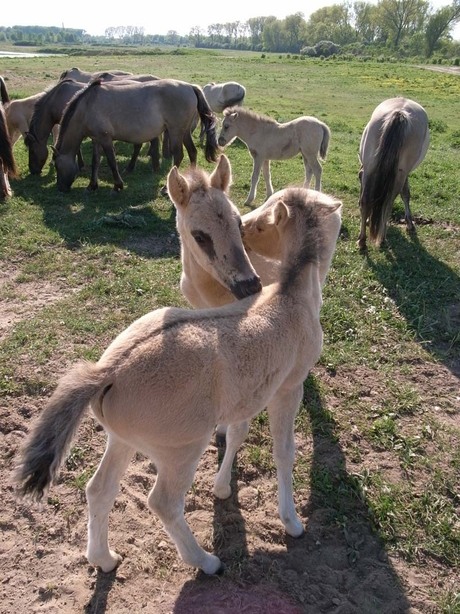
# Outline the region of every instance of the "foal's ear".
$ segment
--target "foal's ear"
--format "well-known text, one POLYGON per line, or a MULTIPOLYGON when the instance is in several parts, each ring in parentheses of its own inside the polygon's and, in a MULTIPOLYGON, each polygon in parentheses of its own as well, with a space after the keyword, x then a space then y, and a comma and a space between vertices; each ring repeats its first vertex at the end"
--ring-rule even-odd
POLYGON ((226 155, 221 154, 217 167, 215 168, 210 177, 210 182, 212 187, 220 190, 228 194, 229 188, 232 182, 232 175, 230 162, 226 155))
POLYGON ((174 166, 169 173, 167 179, 167 188, 170 199, 171 199, 176 207, 184 207, 188 204, 190 196, 190 192, 187 181, 185 179, 179 172, 176 166, 174 166))
POLYGON ((284 202, 280 198, 274 206, 272 212, 272 221, 275 226, 282 226, 286 222, 289 217, 289 212, 288 208, 284 202))

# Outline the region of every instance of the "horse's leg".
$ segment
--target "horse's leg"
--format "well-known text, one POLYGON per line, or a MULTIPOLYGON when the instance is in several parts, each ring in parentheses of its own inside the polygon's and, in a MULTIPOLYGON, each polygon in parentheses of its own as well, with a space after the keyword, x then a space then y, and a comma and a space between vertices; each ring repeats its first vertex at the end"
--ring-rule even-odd
POLYGON ((215 478, 213 492, 215 496, 221 499, 229 498, 231 491, 231 471, 235 455, 247 436, 249 429, 249 422, 245 421, 244 422, 228 425, 226 432, 226 444, 224 457, 218 472, 215 478))
POLYGON ((170 145, 169 133, 168 129, 165 129, 163 133, 162 151, 162 155, 163 159, 169 159, 172 157, 170 145))
POLYGON ((210 432, 205 438, 200 441, 191 443, 182 448, 173 448, 163 453, 161 460, 158 463, 158 453, 156 454, 155 461, 158 472, 156 483, 148 498, 148 504, 151 510, 156 513, 161 520, 166 531, 173 541, 182 560, 191 566, 200 568, 207 574, 213 574, 221 570, 221 563, 219 558, 208 553, 199 545, 186 522, 184 515, 185 495, 192 483, 198 462, 209 441, 210 432))
POLYGON ((196 166, 197 156, 197 149, 193 141, 192 136, 190 132, 186 132, 184 136, 184 140, 183 141, 189 157, 191 166, 194 167, 196 166))
POLYGON ((360 201, 360 230, 358 238, 357 243, 358 248, 362 251, 366 250, 367 245, 366 236, 367 219, 368 217, 367 212, 360 201))
POLYGON ((113 145, 113 143, 110 139, 110 142, 102 144, 103 149, 108 163, 113 175, 114 181, 114 191, 119 191, 123 189, 124 185, 118 169, 118 166, 116 160, 115 151, 113 145))
POLYGON ((91 172, 90 182, 87 188, 89 190, 94 191, 98 189, 98 174, 102 152, 102 148, 100 144, 95 141, 93 141, 92 155, 91 172))
POLYGON ((79 171, 83 170, 85 163, 82 155, 81 148, 82 147, 80 147, 77 152, 77 160, 79 171))
POLYGON ((305 175, 304 188, 309 188, 313 174, 313 169, 306 156, 303 155, 303 160, 305 172, 305 175))
POLYGON ((159 137, 151 139, 149 148, 148 153, 151 159, 152 167, 153 172, 158 172, 160 169, 160 141, 159 137))
POLYGON ((184 156, 183 149, 183 134, 179 135, 175 133, 173 135, 169 132, 169 142, 173 159, 174 165, 178 168, 182 161, 184 156))
POLYGON ((310 165, 313 173, 315 177, 315 190, 320 191, 321 191, 322 168, 322 167, 319 161, 316 157, 315 157, 310 160, 310 165))
POLYGON ((119 482, 134 453, 132 448, 109 434, 104 455, 96 472, 87 485, 86 490, 88 505, 88 535, 87 558, 91 564, 100 567, 105 573, 113 570, 122 559, 115 551, 109 549, 108 540, 108 522, 109 514, 119 490, 119 482))
POLYGON ((406 230, 409 232, 415 232, 416 229, 413 221, 411 212, 410 207, 410 192, 409 181, 408 176, 404 183, 403 187, 401 191, 401 197, 404 203, 405 209, 405 214, 406 230))
POLYGON ((127 173, 129 173, 133 171, 139 155, 141 150, 142 144, 134 144, 133 146, 133 150, 132 155, 128 164, 124 171, 127 173))
POLYGON ((278 486, 278 504, 279 514, 287 533, 294 537, 298 537, 304 533, 304 527, 296 512, 293 497, 292 475, 295 456, 294 422, 303 394, 303 387, 301 385, 294 389, 278 391, 268 407, 269 422, 273 440, 273 448, 274 458, 277 470, 278 486))
POLYGON ((253 170, 251 180, 251 186, 249 194, 244 204, 247 205, 251 204, 255 198, 257 191, 257 186, 263 161, 258 156, 253 156, 253 170))
POLYGON ((274 190, 273 189, 271 178, 270 164, 270 160, 264 160, 263 163, 262 167, 264 179, 266 187, 266 194, 267 198, 271 196, 272 195, 274 190))

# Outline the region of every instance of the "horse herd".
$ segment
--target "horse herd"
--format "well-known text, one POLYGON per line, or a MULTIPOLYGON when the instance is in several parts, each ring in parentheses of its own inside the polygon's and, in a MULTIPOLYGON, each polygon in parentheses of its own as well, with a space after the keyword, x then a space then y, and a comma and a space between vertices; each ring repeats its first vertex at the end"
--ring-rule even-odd
MULTIPOLYGON (((88 125, 83 109, 95 109, 98 99, 107 119, 113 114, 114 105, 140 117, 146 103, 154 109, 133 140, 135 145, 148 141, 157 153, 160 135, 172 150, 174 164, 167 177, 167 192, 175 208, 181 248, 181 291, 194 309, 162 308, 142 316, 115 338, 96 363, 83 360, 65 374, 29 434, 19 454, 15 474, 19 492, 40 500, 56 477, 89 405, 107 434, 106 451, 86 490, 88 505, 88 560, 106 572, 113 570, 122 558, 108 544, 108 520, 123 474, 137 450, 150 457, 157 470, 156 482, 148 497, 148 507, 158 515, 183 561, 212 575, 223 568, 218 557, 205 551, 194 538, 184 516, 185 496, 192 483, 198 463, 215 429, 226 434, 225 454, 214 483, 213 494, 220 499, 230 497, 232 463, 249 430, 250 420, 267 408, 277 472, 279 516, 288 534, 297 538, 305 530, 294 506, 292 474, 295 454, 294 422, 303 394, 303 382, 322 352, 321 316, 322 292, 341 227, 342 202, 321 192, 321 165, 314 160, 325 156, 331 132, 325 124, 309 116, 281 124, 234 104, 224 108, 221 134, 215 139, 215 116, 201 89, 181 81, 157 79, 142 81, 136 85, 121 78, 116 86, 98 77, 74 93, 66 107, 55 146, 55 168, 69 167, 74 172, 84 131, 68 124, 88 125), (237 136, 246 143, 255 161, 249 203, 254 197, 259 172, 263 167, 268 197, 263 205, 242 216, 228 196, 233 174, 228 157, 212 144, 227 145, 237 136), (305 186, 272 191, 269 160, 290 157, 301 151, 305 165, 305 186), (218 162, 210 174, 196 166, 196 153, 189 134, 199 116, 208 139, 207 158, 218 162), (192 165, 183 174, 179 171, 182 144, 187 148, 192 165), (182 100, 184 120, 182 133, 177 127, 176 93, 182 100), (168 116, 167 106, 174 107, 174 121, 158 125, 155 115, 168 116), (141 106, 132 108, 137 103, 133 93, 143 92, 141 106), (308 189, 311 176, 315 174, 316 190, 308 189)), ((377 107, 362 135, 360 150, 361 209, 362 221, 359 245, 364 248, 367 221, 372 239, 381 244, 392 203, 399 193, 405 202, 408 227, 413 228, 409 206, 408 173, 422 161, 428 145, 427 113, 414 101, 398 98, 385 101, 377 107)), ((109 160, 110 141, 92 133, 95 159, 102 147, 109 160)), ((127 139, 127 133, 114 121, 112 138, 127 139)), ((64 75, 60 85, 67 88, 72 82, 64 75)), ((44 136, 34 129, 37 141, 44 136)))
MULTIPOLYGON (((245 143, 253 159, 251 186, 245 204, 250 204, 255 200, 260 173, 264 176, 267 198, 273 194, 269 161, 287 159, 301 153, 305 170, 304 187, 308 188, 314 175, 316 190, 321 191, 322 166, 320 161, 326 158, 330 137, 330 127, 314 117, 303 116, 284 123, 242 107, 246 92, 244 86, 233 81, 219 84, 209 83, 202 88, 183 81, 162 78, 150 74, 136 75, 118 70, 91 72, 73 68, 63 72, 56 84, 45 91, 21 100, 10 100, 4 80, 0 77, 2 103, 0 109, 0 199, 12 194, 9 179, 19 178, 12 147, 21 134, 28 149, 30 174, 40 174, 48 158, 50 134, 55 142, 51 147, 56 173, 57 189, 68 192, 84 163, 81 153, 81 144, 87 138, 92 139, 93 149, 89 190, 98 189, 98 172, 103 152, 112 172, 115 191, 123 189, 123 181, 118 167, 113 143, 118 140, 133 143, 133 152, 125 172, 133 171, 142 145, 148 142, 153 171, 160 168, 160 139, 163 158, 171 157, 176 168, 182 163, 184 145, 192 167, 196 166, 197 150, 192 134, 200 122, 200 144, 205 143, 205 157, 208 162, 216 161, 219 151, 237 138, 245 143), (217 113, 223 113, 220 134, 216 133, 217 113)), ((363 132, 359 149, 361 190, 359 199, 361 226, 357 244, 361 250, 366 249, 366 229, 373 243, 381 245, 385 238, 387 223, 396 197, 400 194, 404 203, 406 227, 410 231, 415 230, 410 208, 409 174, 424 159, 429 143, 428 119, 425 110, 415 101, 400 97, 385 100, 376 108, 363 132)))

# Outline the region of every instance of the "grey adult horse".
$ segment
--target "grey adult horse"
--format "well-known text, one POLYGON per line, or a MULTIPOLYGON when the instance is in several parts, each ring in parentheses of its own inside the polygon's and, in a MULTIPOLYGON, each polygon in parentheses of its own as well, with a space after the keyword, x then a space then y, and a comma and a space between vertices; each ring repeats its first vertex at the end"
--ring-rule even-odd
POLYGON ((361 188, 359 203, 361 215, 361 226, 357 245, 363 251, 366 247, 366 226, 369 225, 369 238, 379 247, 385 239, 387 224, 396 196, 400 194, 405 206, 405 218, 407 231, 415 231, 410 208, 410 192, 408 176, 424 159, 429 143, 428 117, 424 108, 416 102, 407 98, 395 97, 384 101, 377 106, 363 132, 359 152, 361 167, 359 173, 361 188))
MULTIPOLYGON (((130 81, 107 83, 96 80, 75 95, 68 105, 62 118, 59 138, 55 148, 55 160, 58 190, 69 191, 78 171, 75 161, 76 153, 83 139, 89 137, 104 151, 114 178, 114 190, 123 189, 123 182, 118 170, 113 145, 114 139, 137 144, 157 138, 167 129, 175 166, 179 166, 183 158, 183 143, 187 150, 192 167, 196 164, 197 150, 193 142, 191 131, 197 113, 206 128, 206 137, 205 155, 208 162, 216 159, 218 148, 215 127, 216 119, 199 86, 171 79, 161 79, 153 81, 140 83, 130 81)), ((92 174, 89 189, 97 189, 98 157, 93 155, 92 174)))

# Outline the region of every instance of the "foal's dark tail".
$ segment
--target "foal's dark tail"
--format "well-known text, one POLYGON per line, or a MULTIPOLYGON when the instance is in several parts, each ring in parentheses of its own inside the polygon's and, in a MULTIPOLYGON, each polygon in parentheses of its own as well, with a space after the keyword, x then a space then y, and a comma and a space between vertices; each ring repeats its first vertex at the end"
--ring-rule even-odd
POLYGON ((91 399, 108 384, 109 374, 93 363, 84 361, 79 363, 64 376, 60 381, 48 404, 39 417, 31 433, 23 446, 16 469, 15 478, 19 485, 19 494, 24 496, 28 495, 39 501, 56 476, 70 446, 91 399))
POLYGON ((0 77, 0 90, 1 102, 4 104, 10 102, 10 98, 8 93, 7 90, 5 82, 3 78, 4 77, 0 77))
POLYGON ((369 237, 375 244, 380 245, 385 237, 387 223, 390 216, 395 196, 395 184, 397 179, 401 149, 404 145, 406 134, 409 127, 409 117, 405 111, 399 110, 393 112, 383 124, 381 138, 375 154, 373 171, 368 175, 363 189, 362 202, 369 213, 369 237))
POLYGON ((213 162, 217 161, 217 155, 219 150, 216 131, 217 119, 215 115, 207 102, 202 90, 199 86, 192 85, 193 88, 197 97, 197 109, 202 123, 202 127, 206 135, 205 152, 205 157, 208 162, 213 162))
POLYGON ((3 171, 7 173, 10 178, 18 178, 18 171, 14 157, 12 145, 7 125, 5 113, 0 104, 0 159, 3 165, 3 171))

